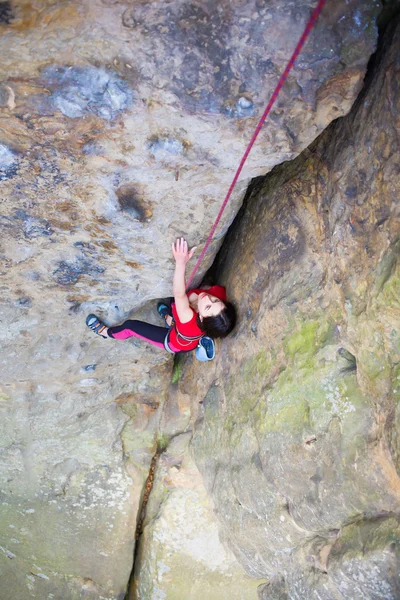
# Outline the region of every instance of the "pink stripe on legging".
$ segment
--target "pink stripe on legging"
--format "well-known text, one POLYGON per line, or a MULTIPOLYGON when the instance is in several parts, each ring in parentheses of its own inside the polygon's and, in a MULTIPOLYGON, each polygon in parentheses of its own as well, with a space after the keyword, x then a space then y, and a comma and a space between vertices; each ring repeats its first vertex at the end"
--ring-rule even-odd
POLYGON ((115 339, 126 339, 130 337, 135 337, 141 339, 150 343, 156 346, 165 350, 164 344, 149 339, 136 333, 129 329, 124 329, 124 330, 118 333, 113 333, 112 336, 115 339))

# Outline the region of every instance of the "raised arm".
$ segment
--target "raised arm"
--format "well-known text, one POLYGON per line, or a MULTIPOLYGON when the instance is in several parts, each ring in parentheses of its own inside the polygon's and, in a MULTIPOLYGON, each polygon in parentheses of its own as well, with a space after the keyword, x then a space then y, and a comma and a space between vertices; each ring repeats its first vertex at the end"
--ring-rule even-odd
POLYGON ((172 250, 175 261, 175 268, 173 280, 173 292, 176 308, 180 321, 183 323, 189 322, 193 317, 193 313, 190 307, 188 298, 186 292, 185 272, 187 263, 193 255, 195 248, 188 251, 188 244, 184 238, 178 238, 175 243, 172 243, 172 250))

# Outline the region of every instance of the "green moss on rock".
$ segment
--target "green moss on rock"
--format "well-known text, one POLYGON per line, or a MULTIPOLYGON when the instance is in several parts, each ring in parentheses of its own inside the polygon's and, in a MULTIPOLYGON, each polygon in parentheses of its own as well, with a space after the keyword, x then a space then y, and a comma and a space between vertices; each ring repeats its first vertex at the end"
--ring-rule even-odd
POLYGON ((336 323, 322 316, 320 319, 316 319, 304 321, 295 324, 294 328, 294 332, 289 334, 285 339, 283 343, 285 353, 290 361, 295 362, 302 367, 310 367, 314 356, 319 349, 333 340, 335 333, 336 323))

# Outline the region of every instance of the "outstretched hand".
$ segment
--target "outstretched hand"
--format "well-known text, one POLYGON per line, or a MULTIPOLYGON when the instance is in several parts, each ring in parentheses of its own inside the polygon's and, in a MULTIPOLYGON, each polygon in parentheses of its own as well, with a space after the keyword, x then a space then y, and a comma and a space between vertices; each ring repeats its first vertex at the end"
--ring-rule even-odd
POLYGON ((185 239, 182 237, 177 239, 175 243, 172 243, 172 250, 174 258, 176 263, 185 265, 192 257, 196 248, 197 247, 193 247, 189 252, 188 245, 185 239))

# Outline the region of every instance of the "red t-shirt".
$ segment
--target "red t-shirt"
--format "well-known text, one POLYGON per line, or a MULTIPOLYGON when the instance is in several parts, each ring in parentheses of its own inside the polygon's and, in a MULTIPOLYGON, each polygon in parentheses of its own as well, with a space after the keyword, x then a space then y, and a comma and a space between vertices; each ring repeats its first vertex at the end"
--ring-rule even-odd
MULTIPOLYGON (((172 311, 174 320, 179 332, 186 337, 197 337, 199 338, 205 334, 199 327, 197 323, 197 313, 191 308, 193 314, 191 320, 185 323, 181 323, 178 316, 175 303, 172 303, 172 311)), ((169 344, 172 350, 176 351, 183 350, 187 351, 195 349, 198 345, 199 339, 191 341, 185 340, 178 336, 175 327, 170 331, 169 338, 169 344)), ((188 297, 192 293, 200 294, 202 292, 206 292, 220 299, 221 301, 226 302, 226 292, 223 286, 216 285, 206 290, 200 289, 193 289, 187 292, 188 297)))

